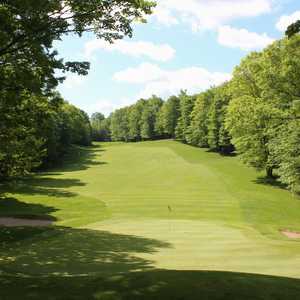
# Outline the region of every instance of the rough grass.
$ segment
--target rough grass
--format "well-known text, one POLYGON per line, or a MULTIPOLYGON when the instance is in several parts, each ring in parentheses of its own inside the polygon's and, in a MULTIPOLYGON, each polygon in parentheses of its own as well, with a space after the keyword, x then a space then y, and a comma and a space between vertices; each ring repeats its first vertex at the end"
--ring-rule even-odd
POLYGON ((48 228, 0 228, 0 299, 199 299, 300 299, 300 240, 291 240, 279 233, 281 229, 300 231, 300 199, 285 190, 275 182, 266 182, 262 175, 242 165, 236 157, 223 157, 216 154, 171 141, 159 141, 134 144, 106 143, 87 148, 75 148, 74 154, 59 169, 29 177, 16 183, 2 186, 3 197, 0 201, 0 216, 15 216, 55 220, 55 226, 48 228))

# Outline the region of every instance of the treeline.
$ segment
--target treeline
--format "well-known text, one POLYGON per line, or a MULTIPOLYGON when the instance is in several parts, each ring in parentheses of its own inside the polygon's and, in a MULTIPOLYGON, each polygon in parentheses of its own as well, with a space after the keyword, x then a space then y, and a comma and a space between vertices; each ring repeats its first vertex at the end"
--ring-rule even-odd
POLYGON ((230 98, 228 83, 222 86, 213 88, 201 94, 191 96, 182 90, 178 96, 172 96, 164 102, 160 97, 153 96, 148 99, 140 99, 136 104, 116 110, 107 119, 101 113, 96 113, 92 116, 91 120, 93 135, 93 139, 97 141, 117 141, 134 142, 150 140, 173 138, 189 144, 201 147, 207 147, 214 151, 226 154, 231 153, 234 149, 228 131, 225 127, 225 115, 230 98))
POLYGON ((202 93, 190 96, 183 92, 176 96, 172 96, 166 101, 154 96, 149 99, 141 99, 134 105, 116 110, 107 118, 98 119, 96 114, 92 119, 93 131, 97 133, 96 140, 107 140, 128 142, 166 138, 173 138, 192 145, 202 147, 207 147, 211 150, 226 154, 236 151, 245 163, 259 170, 265 170, 268 177, 278 176, 279 180, 295 192, 300 192, 300 36, 296 35, 277 41, 262 51, 249 54, 234 71, 232 80, 218 87, 213 87, 202 93), (96 128, 101 128, 101 132, 96 128))

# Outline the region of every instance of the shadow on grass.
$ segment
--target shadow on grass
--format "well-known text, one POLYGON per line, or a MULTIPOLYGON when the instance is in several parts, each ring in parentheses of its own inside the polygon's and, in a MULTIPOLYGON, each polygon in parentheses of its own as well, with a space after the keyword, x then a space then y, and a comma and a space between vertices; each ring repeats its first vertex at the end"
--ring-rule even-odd
POLYGON ((139 299, 148 300, 239 300, 284 300, 299 299, 300 295, 300 280, 290 278, 241 273, 202 271, 150 270, 152 271, 130 272, 104 276, 77 276, 73 277, 61 276, 55 277, 55 276, 28 278, 8 275, 2 276, 2 281, 0 285, 3 299, 18 300, 16 299, 31 300, 47 299, 58 300, 78 300, 82 299, 91 300, 135 300, 139 299))
POLYGON ((72 187, 84 186, 86 184, 77 179, 66 179, 62 178, 44 177, 43 175, 35 176, 31 176, 15 182, 4 185, 2 189, 5 193, 21 194, 34 195, 44 195, 52 197, 73 197, 77 195, 77 194, 64 189, 72 187))
POLYGON ((73 187, 86 186, 83 182, 78 179, 72 179, 55 177, 63 174, 64 173, 76 171, 85 170, 93 166, 106 164, 106 162, 102 162, 96 159, 99 158, 99 153, 105 151, 99 146, 81 147, 77 146, 73 146, 69 153, 62 161, 61 165, 45 172, 39 172, 34 175, 28 176, 21 179, 4 183, 0 187, 0 197, 7 193, 15 193, 33 195, 46 195, 52 197, 75 197, 77 194, 64 189, 66 189, 73 187))
POLYGON ((203 149, 207 149, 206 152, 209 153, 213 153, 218 154, 225 157, 236 157, 237 155, 237 154, 234 149, 235 148, 225 149, 213 149, 201 148, 203 149))
POLYGON ((256 299, 273 300, 281 300, 300 299, 300 280, 291 278, 230 272, 165 270, 155 269, 151 260, 141 254, 153 254, 161 248, 171 248, 171 244, 158 240, 129 235, 117 234, 105 231, 98 231, 86 229, 76 229, 65 227, 31 228, 0 228, 0 300, 7 300, 51 300, 77 300, 81 299, 92 300, 133 300, 137 299, 189 300, 199 299, 216 300, 252 300, 256 299))
POLYGON ((146 238, 128 235, 117 234, 103 231, 84 229, 76 229, 67 227, 55 226, 52 227, 36 228, 32 227, 18 228, 0 228, 0 234, 3 245, 0 256, 1 258, 0 265, 3 270, 11 274, 18 274, 18 276, 55 276, 92 276, 93 274, 116 273, 140 270, 145 270, 151 268, 152 261, 136 257, 136 253, 155 253, 159 247, 171 247, 168 243, 146 238), (12 235, 16 238, 11 239, 12 235))
POLYGON ((59 171, 68 172, 85 170, 93 166, 104 165, 108 163, 100 161, 96 158, 100 158, 100 154, 105 151, 100 145, 93 145, 88 147, 77 146, 73 146, 68 153, 64 158, 60 165, 57 165, 54 169, 54 171, 59 171))
POLYGON ((277 177, 272 178, 264 176, 262 177, 257 178, 254 182, 258 184, 267 185, 278 188, 283 189, 287 189, 287 185, 286 185, 279 181, 277 177))
POLYGON ((10 197, 0 197, 0 217, 10 217, 19 218, 36 219, 56 221, 56 218, 50 214, 58 210, 53 207, 47 206, 40 204, 26 203, 10 197))

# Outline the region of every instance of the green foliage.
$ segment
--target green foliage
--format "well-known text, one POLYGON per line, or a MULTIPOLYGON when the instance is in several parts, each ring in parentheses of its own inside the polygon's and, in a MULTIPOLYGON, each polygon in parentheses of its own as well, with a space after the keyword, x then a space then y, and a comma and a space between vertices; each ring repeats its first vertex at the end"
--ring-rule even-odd
POLYGON ((155 96, 153 96, 146 100, 142 99, 132 106, 123 108, 115 111, 111 116, 111 124, 110 128, 111 134, 111 139, 114 141, 124 141, 128 142, 131 141, 150 140, 158 138, 160 134, 157 130, 157 125, 158 117, 160 109, 163 104, 163 100, 155 96))
POLYGON ((265 168, 270 177, 276 168, 281 181, 287 183, 289 187, 295 190, 295 186, 298 181, 297 160, 297 132, 295 122, 297 123, 298 102, 300 95, 300 37, 297 35, 289 39, 285 39, 275 42, 260 53, 254 53, 248 56, 235 71, 231 85, 234 99, 230 102, 227 118, 227 126, 233 138, 234 143, 245 162, 259 169, 265 168))
POLYGON ((47 115, 47 111, 45 111, 45 106, 47 109, 47 102, 44 98, 40 99, 27 94, 23 93, 16 97, 11 92, 11 97, 0 98, 0 146, 0 179, 26 174, 31 169, 39 165, 42 157, 45 153, 40 150, 44 142, 44 138, 38 135, 39 127, 47 115))
POLYGON ((264 169, 268 170, 272 170, 275 166, 271 156, 270 155, 270 151, 269 144, 272 137, 272 133, 271 129, 274 122, 279 117, 278 112, 269 107, 270 106, 260 98, 256 98, 249 96, 242 96, 231 101, 228 111, 226 126, 233 138, 233 142, 236 147, 238 152, 244 162, 260 170, 264 169))
POLYGON ((119 109, 114 112, 111 116, 111 122, 110 127, 111 137, 112 141, 129 141, 129 137, 128 118, 128 114, 129 110, 126 106, 126 108, 119 109))
POLYGON ((136 104, 131 106, 129 109, 129 125, 128 123, 129 129, 129 139, 132 141, 140 141, 141 139, 141 118, 143 110, 145 104, 145 100, 141 99, 136 104))
POLYGON ((195 146, 204 147, 208 147, 208 114, 209 108, 213 99, 213 94, 211 90, 198 95, 196 100, 195 105, 191 114, 191 123, 189 128, 190 132, 188 139, 189 143, 195 146))
POLYGON ((41 96, 39 97, 24 93, 16 97, 7 98, 7 93, 4 98, 0 98, 0 112, 3 117, 0 120, 0 179, 4 179, 23 175, 38 167, 42 164, 47 166, 55 163, 66 153, 71 144, 86 145, 90 145, 91 139, 91 132, 89 120, 86 114, 74 106, 67 103, 57 94, 52 97, 48 98, 41 96), (8 104, 7 100, 11 101, 8 104))
POLYGON ((94 113, 91 117, 92 138, 95 141, 109 141, 110 139, 110 118, 105 118, 105 116, 103 114, 99 113, 94 113))
POLYGON ((300 32, 300 20, 299 20, 294 23, 288 26, 288 27, 286 31, 286 35, 290 38, 296 34, 300 32))
MULTIPOLYGON (((94 32, 98 37, 110 42, 128 36, 132 36, 132 23, 146 14, 150 14, 154 3, 146 0, 133 1, 129 0, 121 1, 113 1, 91 0, 84 1, 72 0, 31 0, 25 1, 12 0, 0 2, 0 7, 0 123, 0 177, 4 178, 21 175, 28 172, 40 164, 42 160, 46 164, 52 164, 65 152, 72 143, 83 145, 89 145, 91 140, 91 127, 88 116, 84 112, 65 102, 55 94, 54 90, 58 83, 63 81, 65 77, 56 75, 71 72, 86 76, 89 68, 89 62, 65 62, 59 58, 57 51, 52 49, 54 42, 61 39, 63 35, 71 33, 80 36, 85 32, 94 32)), ((108 123, 102 123, 98 129, 101 135, 107 134, 108 123)))
POLYGON ((273 156, 276 160, 279 167, 277 172, 280 177, 281 182, 287 185, 292 191, 296 193, 300 193, 300 120, 291 120, 287 123, 282 125, 278 130, 274 136, 271 146, 271 151, 273 156))
POLYGON ((12 66, 21 78, 29 75, 33 78, 27 77, 29 85, 37 72, 42 78, 43 85, 52 88, 56 85, 60 79, 55 77, 53 70, 57 69, 74 72, 85 75, 89 66, 88 62, 65 62, 56 58, 57 54, 52 48, 54 40, 60 40, 62 35, 72 33, 80 36, 85 32, 94 32, 98 37, 106 40, 112 42, 125 36, 132 36, 132 23, 137 19, 141 18, 146 14, 150 13, 154 3, 146 0, 133 1, 127 0, 108 1, 96 0, 88 0, 84 1, 72 0, 54 0, 50 1, 36 0, 23 1, 15 0, 1 1, 0 12, 1 25, 0 36, 0 59, 2 67, 12 66))
POLYGON ((195 97, 193 96, 189 96, 185 91, 181 91, 178 97, 179 97, 180 101, 180 115, 175 132, 176 139, 181 141, 183 142, 187 142, 189 138, 190 133, 191 115, 195 102, 195 97))
POLYGON ((175 138, 175 131, 180 115, 180 100, 179 98, 175 96, 171 96, 163 105, 160 110, 158 117, 157 124, 157 132, 162 136, 168 137, 175 138))
POLYGON ((156 132, 156 127, 157 119, 160 109, 163 104, 163 100, 155 96, 153 96, 145 102, 145 105, 142 112, 141 119, 141 138, 144 140, 150 140, 159 137, 160 132, 156 132))

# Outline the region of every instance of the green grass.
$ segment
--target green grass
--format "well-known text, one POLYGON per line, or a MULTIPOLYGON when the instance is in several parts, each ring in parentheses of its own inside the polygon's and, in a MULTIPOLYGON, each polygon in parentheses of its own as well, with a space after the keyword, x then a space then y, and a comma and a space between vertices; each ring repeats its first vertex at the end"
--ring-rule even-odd
POLYGON ((300 231, 300 199, 282 188, 275 182, 266 182, 263 175, 242 165, 237 157, 223 157, 217 154, 171 141, 158 141, 134 144, 106 143, 87 148, 76 148, 73 156, 64 162, 61 167, 46 173, 40 173, 13 184, 2 186, 2 190, 5 194, 0 201, 0 216, 13 216, 50 219, 56 223, 50 228, 0 228, 0 299, 179 299, 300 299, 300 241, 288 239, 280 233, 281 228, 300 231))

